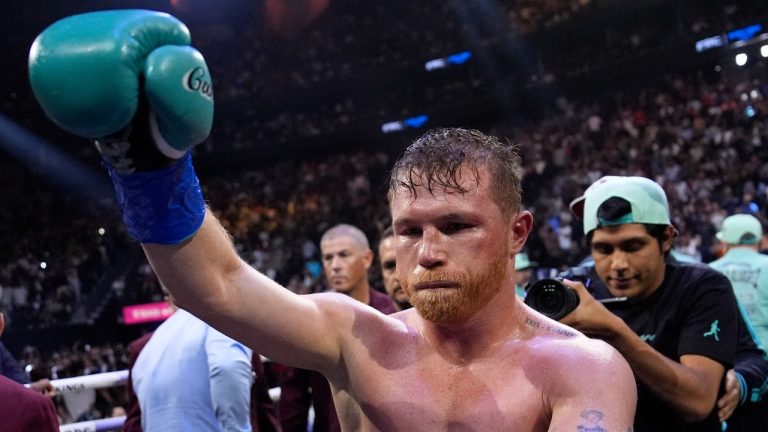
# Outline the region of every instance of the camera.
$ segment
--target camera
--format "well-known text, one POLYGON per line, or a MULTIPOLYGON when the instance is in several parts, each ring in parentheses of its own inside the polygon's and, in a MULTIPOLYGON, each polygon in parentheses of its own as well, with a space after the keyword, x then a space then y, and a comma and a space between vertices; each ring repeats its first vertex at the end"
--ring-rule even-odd
POLYGON ((524 302, 533 309, 554 320, 559 320, 574 310, 579 304, 579 297, 576 291, 565 285, 558 279, 553 279, 548 278, 541 279, 533 283, 528 290, 524 302))

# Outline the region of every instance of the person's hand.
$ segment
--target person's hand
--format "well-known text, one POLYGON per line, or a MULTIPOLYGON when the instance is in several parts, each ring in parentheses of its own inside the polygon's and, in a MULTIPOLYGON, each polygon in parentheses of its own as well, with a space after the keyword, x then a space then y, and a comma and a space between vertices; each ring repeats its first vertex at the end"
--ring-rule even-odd
POLYGON ((29 384, 29 388, 39 392, 50 397, 56 396, 56 389, 51 383, 49 379, 44 378, 29 384))
POLYGON ((560 319, 560 322, 574 328, 591 337, 596 337, 605 339, 611 337, 616 321, 621 319, 612 313, 593 297, 587 290, 582 283, 568 280, 567 279, 562 282, 567 286, 576 291, 579 297, 579 304, 576 309, 564 317, 560 319))
POLYGON ((726 374, 725 391, 717 402, 718 416, 720 421, 722 422, 726 420, 731 416, 738 405, 740 398, 740 387, 734 369, 729 369, 726 374))

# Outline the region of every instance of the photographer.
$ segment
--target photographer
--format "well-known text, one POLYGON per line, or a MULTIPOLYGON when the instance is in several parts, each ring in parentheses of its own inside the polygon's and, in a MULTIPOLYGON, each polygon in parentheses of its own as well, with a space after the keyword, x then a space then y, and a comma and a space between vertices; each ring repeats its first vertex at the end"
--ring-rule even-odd
POLYGON ((635 421, 635 431, 721 431, 715 404, 724 374, 734 364, 737 338, 738 310, 729 282, 724 276, 704 266, 671 262, 667 259, 676 230, 671 224, 666 196, 659 184, 643 177, 604 177, 588 188, 583 196, 571 203, 571 210, 583 220, 585 237, 595 263, 593 288, 597 299, 604 296, 627 300, 601 303, 580 283, 566 280, 565 284, 575 290, 579 297, 579 306, 560 321, 591 336, 603 339, 623 354, 633 370, 638 382, 638 405, 635 421))

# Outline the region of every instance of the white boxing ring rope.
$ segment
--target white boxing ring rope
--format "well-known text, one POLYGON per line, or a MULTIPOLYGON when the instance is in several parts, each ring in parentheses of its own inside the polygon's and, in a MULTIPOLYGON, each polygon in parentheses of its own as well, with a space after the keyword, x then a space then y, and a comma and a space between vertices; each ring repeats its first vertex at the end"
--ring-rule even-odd
POLYGON ((60 426, 59 432, 102 432, 117 429, 121 429, 127 416, 119 416, 121 417, 116 417, 91 421, 67 424, 60 426))
MULTIPOLYGON (((84 376, 52 380, 50 382, 55 389, 57 394, 71 393, 75 393, 90 389, 97 389, 111 387, 125 384, 128 377, 128 370, 120 370, 122 371, 109 372, 84 376)), ((125 416, 61 425, 59 432, 101 432, 121 428, 125 421, 125 416)), ((279 400, 280 396, 280 387, 269 388, 270 398, 275 402, 279 400)), ((269 362, 268 358, 261 356, 262 362, 269 362)))
POLYGON ((111 387, 125 384, 128 377, 128 370, 122 370, 120 371, 110 372, 76 377, 52 380, 50 382, 58 394, 73 393, 88 389, 97 389, 111 387))

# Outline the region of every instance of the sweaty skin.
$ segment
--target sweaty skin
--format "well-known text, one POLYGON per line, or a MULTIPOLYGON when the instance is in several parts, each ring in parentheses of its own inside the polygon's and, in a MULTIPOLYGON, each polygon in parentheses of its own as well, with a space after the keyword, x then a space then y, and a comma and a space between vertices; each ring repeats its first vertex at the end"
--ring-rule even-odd
POLYGON ((210 212, 198 233, 186 243, 177 246, 143 245, 153 266, 183 308, 191 311, 228 335, 259 349, 262 354, 288 365, 320 371, 329 379, 342 428, 349 431, 565 431, 588 430, 631 431, 636 401, 635 381, 625 360, 609 345, 586 337, 527 308, 515 297, 512 258, 522 248, 533 223, 529 212, 504 215, 491 199, 486 170, 477 177, 463 175, 467 192, 461 195, 441 190, 418 190, 415 197, 406 189, 392 194, 391 207, 397 244, 398 278, 415 291, 411 297, 432 299, 417 307, 388 316, 343 295, 332 293, 297 296, 244 263, 234 251, 227 235, 210 212), (473 287, 485 302, 467 301, 460 304, 472 309, 455 311, 456 303, 477 279, 490 283, 473 287), (422 317, 433 300, 448 312, 443 322, 431 322, 422 317), (500 255, 505 259, 497 272, 486 274, 500 255), (432 281, 424 275, 442 275, 432 281))

